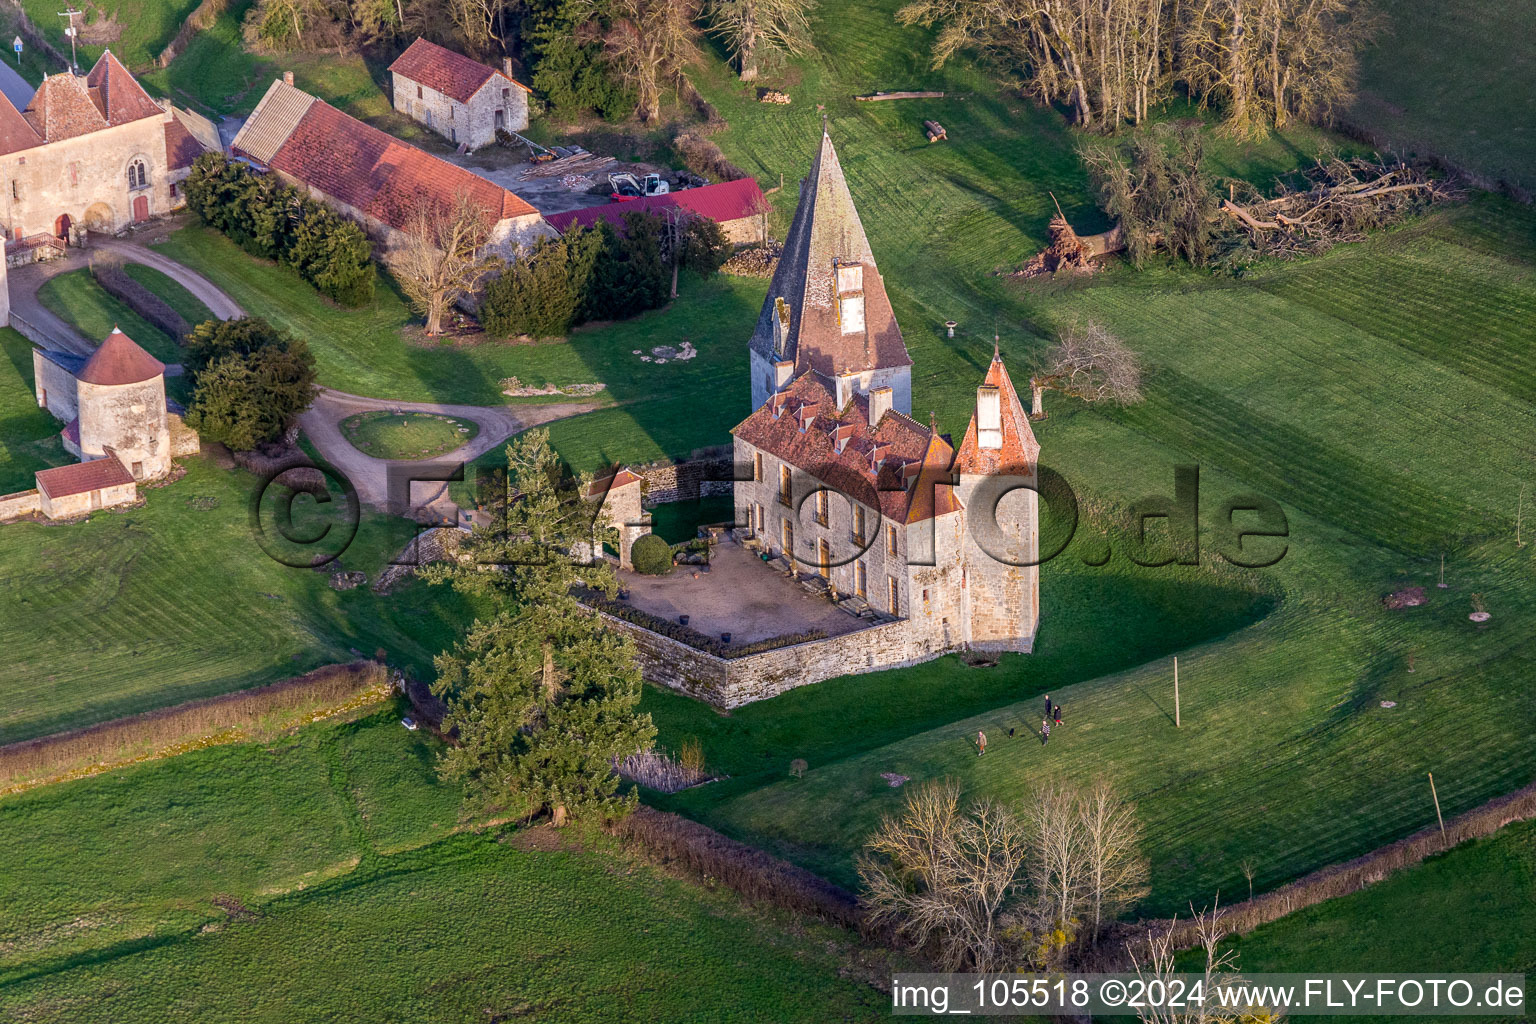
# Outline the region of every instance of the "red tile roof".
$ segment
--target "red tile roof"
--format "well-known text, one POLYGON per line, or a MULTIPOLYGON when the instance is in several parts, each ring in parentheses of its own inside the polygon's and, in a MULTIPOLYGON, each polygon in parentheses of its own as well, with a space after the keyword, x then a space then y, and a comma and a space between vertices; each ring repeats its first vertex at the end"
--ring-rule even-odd
POLYGON ((165 125, 164 134, 168 169, 173 171, 188 168, 204 150, 203 146, 187 129, 178 118, 173 117, 165 125))
POLYGON ((108 455, 104 458, 35 472, 35 479, 38 489, 51 499, 86 493, 104 488, 135 483, 134 478, 115 455, 108 455))
POLYGON ((23 115, 38 135, 48 143, 76 137, 107 128, 109 124, 91 95, 91 88, 84 79, 67 72, 45 77, 23 115))
POLYGON ((954 452, 934 430, 897 411, 888 411, 874 429, 868 424, 868 399, 856 393, 843 410, 835 408, 835 395, 822 376, 813 372, 799 376, 733 430, 735 436, 779 458, 863 505, 879 509, 884 516, 904 524, 919 521, 961 509, 945 474, 954 452))
POLYGON ((1028 475, 1036 464, 1040 448, 1018 396, 1000 356, 995 353, 983 384, 998 388, 1000 394, 1002 437, 1001 448, 983 449, 979 446, 977 418, 974 411, 964 438, 957 451, 953 469, 957 473, 984 475, 1028 475))
POLYGON ((752 216, 766 209, 766 198, 753 178, 743 178, 662 195, 644 197, 626 202, 616 202, 549 215, 546 219, 550 225, 563 234, 573 226, 589 227, 602 220, 620 227, 624 213, 635 210, 654 212, 674 208, 682 208, 721 223, 752 216))
POLYGON ((401 231, 409 228, 414 214, 424 198, 449 202, 459 191, 468 194, 493 222, 538 213, 533 207, 513 193, 473 173, 402 142, 317 100, 312 103, 274 154, 269 166, 401 231))
POLYGON ((0 156, 9 154, 41 145, 43 141, 26 117, 16 109, 9 99, 0 93, 0 156))
POLYGON ((92 98, 110 126, 116 126, 147 117, 164 114, 163 109, 150 97, 110 50, 105 50, 86 77, 86 81, 92 92, 92 98))
POLYGON ((388 70, 414 82, 428 87, 462 102, 467 102, 491 77, 498 77, 528 93, 532 90, 492 67, 418 37, 390 66, 388 70))
POLYGON ((622 467, 616 472, 594 479, 587 489, 586 496, 590 498, 605 496, 610 492, 629 485, 643 482, 643 478, 636 474, 627 467, 622 467))
POLYGON ((145 382, 163 374, 166 367, 115 327, 76 376, 79 381, 102 386, 124 385, 145 382))
POLYGON ((69 422, 61 432, 61 436, 67 441, 71 443, 78 449, 80 445, 80 429, 79 418, 77 417, 69 422))
POLYGON ((830 137, 825 132, 807 178, 802 184, 799 203, 749 347, 769 361, 794 360, 796 375, 811 369, 828 376, 879 368, 910 366, 911 361, 830 137), (864 327, 844 333, 841 326, 836 275, 837 265, 861 265, 864 327), (774 308, 778 298, 785 298, 791 312, 789 331, 782 353, 775 351, 774 308))

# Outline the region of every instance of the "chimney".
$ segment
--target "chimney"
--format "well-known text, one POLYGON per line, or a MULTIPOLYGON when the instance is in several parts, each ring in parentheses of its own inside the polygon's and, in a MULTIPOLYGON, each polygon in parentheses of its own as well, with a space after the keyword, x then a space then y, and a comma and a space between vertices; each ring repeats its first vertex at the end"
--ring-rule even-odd
POLYGON ((891 411, 893 404, 893 393, 891 387, 886 386, 871 389, 868 395, 869 421, 871 428, 878 428, 881 420, 887 412, 891 411))
POLYGON ((294 73, 291 71, 283 71, 283 82, 289 86, 294 86, 294 73))
POLYGON ((512 59, 508 56, 502 57, 502 72, 508 79, 513 78, 513 70, 512 59))
POLYGON ((995 450, 1002 448, 1002 432, 1000 394, 999 388, 994 385, 982 385, 977 392, 976 412, 978 431, 978 447, 982 449, 995 450))
POLYGON ((835 379, 835 402, 837 410, 842 410, 847 404, 853 394, 853 381, 851 377, 840 376, 835 379))

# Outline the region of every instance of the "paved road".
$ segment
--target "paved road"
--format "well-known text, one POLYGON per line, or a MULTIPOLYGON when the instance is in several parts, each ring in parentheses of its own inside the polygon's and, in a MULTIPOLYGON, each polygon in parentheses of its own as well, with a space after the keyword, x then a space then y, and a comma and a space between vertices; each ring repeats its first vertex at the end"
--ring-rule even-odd
MULTIPOLYGON (((47 346, 86 356, 93 354, 101 339, 86 339, 67 322, 46 308, 37 297, 37 290, 51 277, 87 266, 90 252, 100 250, 114 253, 127 262, 142 263, 161 271, 185 287, 222 320, 244 316, 242 308, 209 281, 189 268, 132 241, 93 235, 88 249, 70 248, 66 256, 10 269, 8 278, 13 316, 26 322, 19 326, 25 334, 29 325, 47 346)), ((167 371, 172 377, 180 373, 180 367, 174 364, 167 371)))
MULTIPOLYGON (((389 467, 420 467, 426 463, 467 462, 499 445, 510 436, 534 426, 586 412, 597 406, 589 402, 488 406, 401 402, 363 397, 322 388, 312 406, 300 417, 299 424, 323 458, 349 478, 363 503, 380 508, 387 508, 389 467), (431 460, 387 460, 370 457, 353 446, 343 435, 339 423, 354 413, 376 411, 436 413, 473 421, 480 427, 477 436, 465 446, 431 460)), ((412 485, 411 507, 432 505, 446 494, 447 485, 422 481, 412 485)))

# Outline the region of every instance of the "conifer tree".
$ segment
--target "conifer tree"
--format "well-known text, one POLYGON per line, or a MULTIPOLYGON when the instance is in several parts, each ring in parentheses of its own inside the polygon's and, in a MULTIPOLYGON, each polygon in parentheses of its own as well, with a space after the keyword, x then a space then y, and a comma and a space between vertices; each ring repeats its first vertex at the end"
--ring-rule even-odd
POLYGON ((460 743, 445 753, 439 766, 444 777, 462 782, 470 800, 482 808, 529 814, 548 813, 557 826, 572 818, 613 818, 633 808, 635 795, 618 796, 614 762, 650 746, 656 734, 649 715, 637 713, 642 683, 632 639, 608 629, 571 594, 576 586, 614 595, 618 586, 611 566, 599 559, 589 564, 571 555, 593 542, 595 506, 582 499, 587 481, 567 473, 549 443, 547 430, 534 430, 508 445, 508 498, 494 530, 476 529, 455 562, 421 570, 430 583, 448 583, 467 593, 492 596, 503 606, 493 618, 476 622, 459 648, 436 659, 437 679, 431 689, 449 705, 443 728, 456 731, 460 743))

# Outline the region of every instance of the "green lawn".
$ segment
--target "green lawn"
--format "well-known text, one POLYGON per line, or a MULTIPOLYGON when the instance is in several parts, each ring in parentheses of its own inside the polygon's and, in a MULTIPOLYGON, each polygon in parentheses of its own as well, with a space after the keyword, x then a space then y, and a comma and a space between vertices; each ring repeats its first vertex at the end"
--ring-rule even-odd
POLYGON ((376 458, 413 460, 427 458, 454 450, 469 442, 478 432, 478 426, 471 421, 424 413, 397 415, 382 411, 355 415, 343 421, 341 427, 343 433, 356 448, 376 458))
MULTIPOLYGON (((152 64, 159 53, 170 41, 186 18, 198 5, 198 0, 103 0, 81 8, 85 13, 73 19, 80 32, 78 57, 82 70, 88 69, 107 47, 130 69, 144 68, 152 64)), ((52 44, 67 56, 70 52, 70 43, 64 34, 70 20, 59 16, 59 6, 38 0, 21 0, 21 5, 30 19, 52 44)), ((48 68, 53 73, 64 69, 48 68)))
POLYGON ((38 470, 75 461, 64 449, 59 435, 63 425, 39 407, 32 385, 32 344, 13 328, 0 328, 0 399, 0 461, 0 495, 31 489, 34 485, 33 473, 38 470))
POLYGON ((1531 0, 1488 3, 1466 0, 1439 3, 1428 0, 1396 0, 1382 6, 1389 29, 1376 46, 1362 54, 1361 89, 1347 116, 1402 152, 1439 155, 1493 181, 1506 181, 1530 191, 1536 187, 1536 93, 1513 83, 1529 82, 1536 74, 1536 52, 1531 32, 1536 6, 1531 0))
POLYGON ((0 1012, 8 1019, 132 1022, 356 1019, 474 1021, 529 1015, 565 1021, 649 1020, 792 1021, 874 1020, 884 1000, 875 990, 837 974, 854 942, 846 933, 745 909, 733 896, 669 878, 610 847, 536 850, 515 834, 456 834, 459 793, 434 778, 435 740, 400 728, 398 708, 350 724, 313 726, 272 744, 216 748, 7 799, 0 894, 9 909, 0 925, 0 1012))
MULTIPOLYGON (((87 269, 81 268, 52 277, 37 290, 38 298, 49 310, 69 323, 83 336, 99 343, 115 327, 127 334, 155 357, 169 364, 180 362, 182 355, 179 341, 149 323, 98 284, 87 269)), ((193 326, 213 317, 203 304, 178 284, 159 272, 143 265, 128 265, 130 274, 162 297, 193 326)))
POLYGON ((1395 973, 1454 972, 1536 973, 1536 822, 1509 825, 1494 836, 1466 844, 1352 895, 1320 904, 1258 929, 1228 943, 1239 952, 1241 969, 1252 972, 1338 971, 1395 973))

